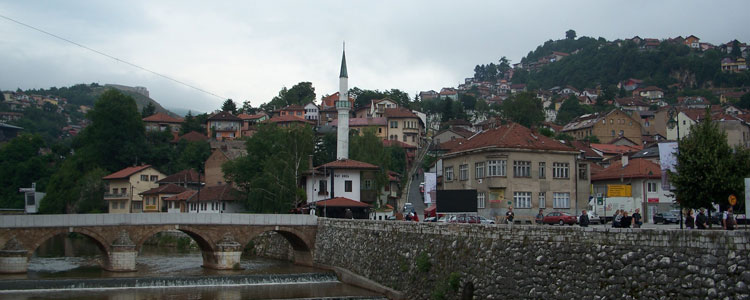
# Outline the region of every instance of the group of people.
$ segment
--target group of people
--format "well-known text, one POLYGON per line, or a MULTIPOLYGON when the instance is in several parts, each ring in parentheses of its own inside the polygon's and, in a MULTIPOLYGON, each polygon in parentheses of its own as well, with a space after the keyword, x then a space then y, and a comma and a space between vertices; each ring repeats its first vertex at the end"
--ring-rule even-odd
POLYGON ((631 226, 634 228, 639 228, 643 225, 642 216, 640 213, 640 209, 636 208, 634 213, 630 217, 628 211, 618 209, 614 214, 612 227, 617 228, 630 228, 631 226))
MULTIPOLYGON (((688 209, 686 213, 685 226, 689 229, 707 229, 708 225, 709 219, 706 212, 704 208, 700 208, 699 213, 694 218, 692 209, 688 209)), ((724 230, 734 230, 737 224, 737 222, 734 216, 733 209, 730 205, 722 214, 721 219, 721 225, 724 230)))

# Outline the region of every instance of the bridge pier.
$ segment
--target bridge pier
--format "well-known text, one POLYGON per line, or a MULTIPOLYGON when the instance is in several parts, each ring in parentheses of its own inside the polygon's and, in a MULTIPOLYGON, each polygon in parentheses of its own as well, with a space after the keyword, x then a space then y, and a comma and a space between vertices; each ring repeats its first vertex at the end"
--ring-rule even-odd
POLYGON ((136 257, 137 255, 136 246, 129 237, 128 233, 124 229, 120 234, 120 235, 112 244, 110 249, 107 254, 108 258, 103 267, 108 271, 119 272, 131 272, 136 271, 136 257))
POLYGON ((23 245, 14 238, 11 238, 6 244, 0 252, 0 274, 26 273, 28 266, 28 258, 29 250, 24 249, 23 245))
POLYGON ((203 260, 204 264, 203 267, 222 270, 231 269, 236 269, 240 268, 240 262, 243 246, 234 240, 233 236, 226 234, 220 242, 216 244, 216 251, 206 250, 202 251, 203 260))

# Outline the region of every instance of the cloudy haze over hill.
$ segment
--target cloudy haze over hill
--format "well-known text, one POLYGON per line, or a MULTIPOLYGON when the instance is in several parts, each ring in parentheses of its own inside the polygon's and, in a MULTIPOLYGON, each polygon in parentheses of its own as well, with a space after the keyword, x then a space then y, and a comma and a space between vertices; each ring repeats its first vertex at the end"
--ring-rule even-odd
POLYGON ((635 36, 655 38, 695 35, 705 42, 720 44, 735 39, 750 42, 750 31, 746 30, 746 14, 750 5, 749 1, 631 1, 626 4, 609 1, 528 1, 512 3, 497 1, 460 2, 455 1, 272 1, 261 3, 242 1, 222 1, 217 4, 176 1, 130 1, 122 2, 80 1, 0 1, 0 15, 21 22, 218 95, 213 96, 39 32, 4 18, 0 18, 0 54, 0 90, 41 88, 96 82, 148 87, 152 97, 166 107, 211 111, 220 107, 223 98, 231 98, 239 103, 250 99, 254 107, 269 101, 283 86, 290 87, 301 81, 311 81, 319 97, 336 92, 342 40, 346 40, 350 85, 370 89, 398 88, 409 93, 454 85, 473 75, 473 66, 507 56, 513 64, 546 40, 564 38, 566 29, 574 29, 579 36, 603 37, 610 40, 635 36))

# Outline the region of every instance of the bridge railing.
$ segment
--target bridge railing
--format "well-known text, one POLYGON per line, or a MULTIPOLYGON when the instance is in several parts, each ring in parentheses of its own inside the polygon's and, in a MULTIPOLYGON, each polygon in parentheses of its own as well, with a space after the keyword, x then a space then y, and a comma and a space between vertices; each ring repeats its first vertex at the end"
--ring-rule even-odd
POLYGON ((317 216, 301 214, 250 214, 174 213, 135 213, 133 214, 76 214, 54 215, 0 215, 0 228, 58 227, 87 226, 148 225, 177 224, 188 225, 273 225, 288 226, 317 225, 317 216))

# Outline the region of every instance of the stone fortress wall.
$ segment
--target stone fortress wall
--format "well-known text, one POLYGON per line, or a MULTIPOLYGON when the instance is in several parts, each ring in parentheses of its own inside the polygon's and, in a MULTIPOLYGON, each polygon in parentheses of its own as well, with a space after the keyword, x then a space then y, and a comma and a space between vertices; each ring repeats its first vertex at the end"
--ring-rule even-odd
POLYGON ((748 298, 750 278, 750 231, 691 231, 647 229, 625 229, 542 226, 479 225, 348 220, 319 218, 314 258, 315 263, 342 268, 404 293, 408 299, 619 299, 689 299, 694 298, 729 299, 748 298))

